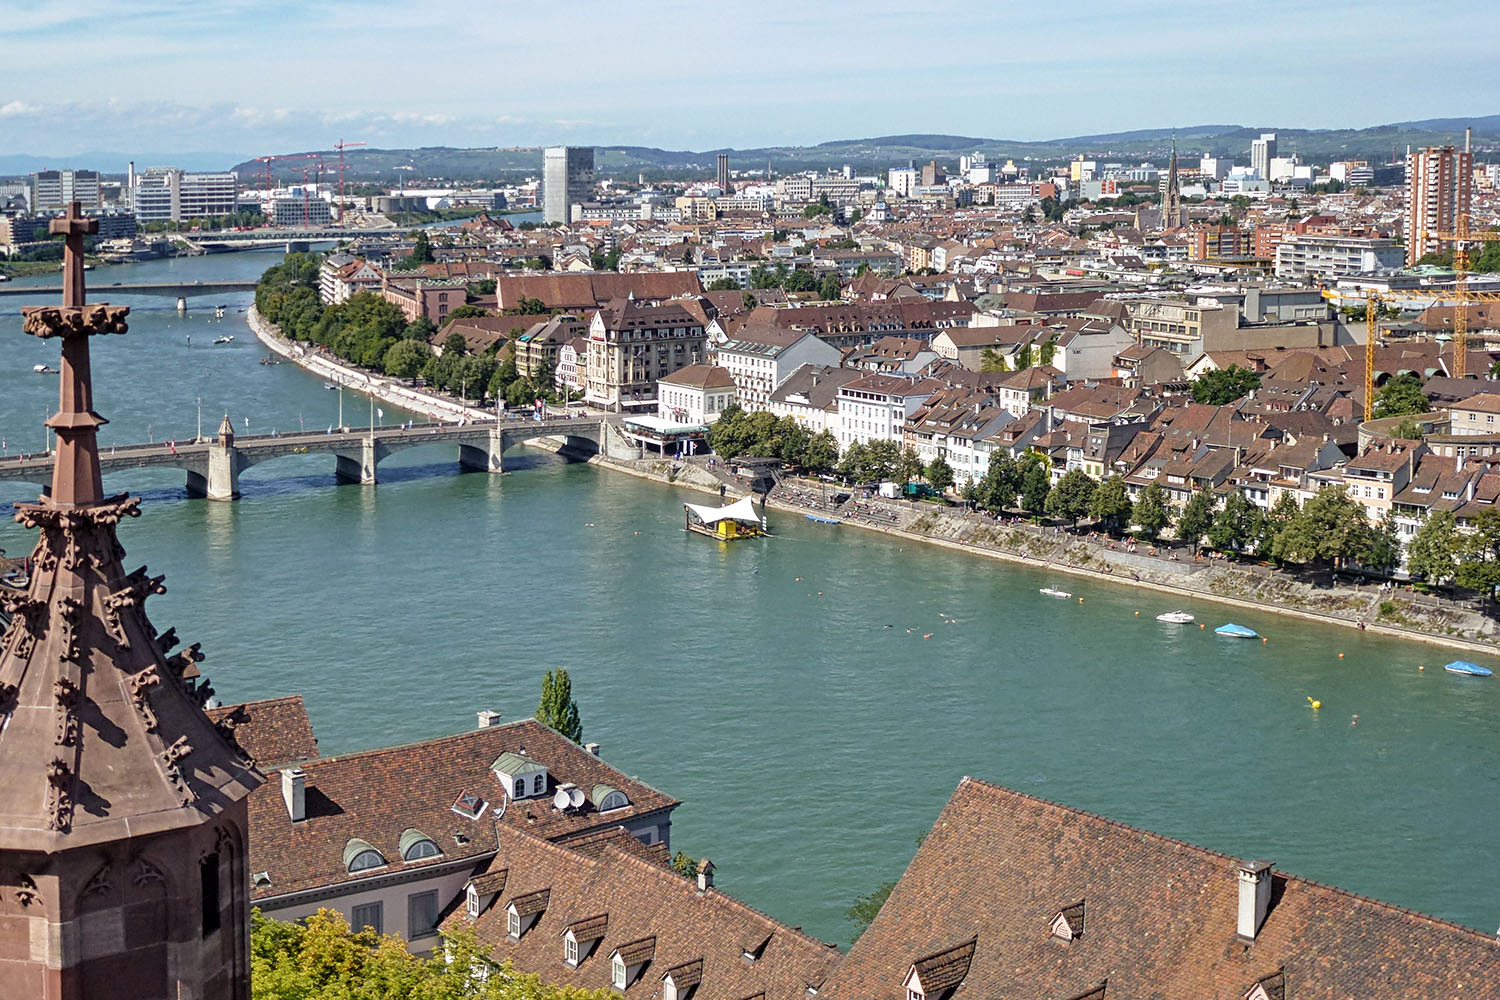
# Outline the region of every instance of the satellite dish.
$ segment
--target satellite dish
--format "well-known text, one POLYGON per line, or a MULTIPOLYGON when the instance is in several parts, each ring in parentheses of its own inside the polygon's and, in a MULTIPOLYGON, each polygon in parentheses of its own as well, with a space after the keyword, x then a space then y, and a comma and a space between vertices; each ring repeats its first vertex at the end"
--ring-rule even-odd
POLYGON ((585 796, 580 788, 575 787, 568 790, 567 793, 571 807, 576 809, 583 804, 585 796))
POLYGON ((564 789, 560 788, 554 793, 553 800, 552 799, 554 808, 560 811, 567 809, 572 804, 569 792, 564 789))

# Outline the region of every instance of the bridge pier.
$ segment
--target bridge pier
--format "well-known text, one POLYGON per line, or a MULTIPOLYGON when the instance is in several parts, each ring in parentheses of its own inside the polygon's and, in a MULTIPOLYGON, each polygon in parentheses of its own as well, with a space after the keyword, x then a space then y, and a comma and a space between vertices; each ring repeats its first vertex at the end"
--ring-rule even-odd
POLYGON ((482 471, 494 474, 503 473, 504 431, 498 426, 490 428, 485 446, 459 444, 459 464, 466 470, 482 471))
POLYGON ((363 485, 375 485, 377 481, 377 469, 378 461, 381 456, 379 443, 375 439, 367 437, 361 441, 359 453, 340 451, 335 453, 336 459, 335 473, 338 481, 363 485))
POLYGON ((201 496, 217 501, 231 501, 239 498, 238 477, 241 467, 241 456, 235 447, 214 443, 209 449, 206 475, 189 469, 187 487, 190 494, 201 496))
POLYGON ((185 314, 187 311, 187 302, 185 296, 178 296, 176 303, 176 309, 179 314, 185 314))

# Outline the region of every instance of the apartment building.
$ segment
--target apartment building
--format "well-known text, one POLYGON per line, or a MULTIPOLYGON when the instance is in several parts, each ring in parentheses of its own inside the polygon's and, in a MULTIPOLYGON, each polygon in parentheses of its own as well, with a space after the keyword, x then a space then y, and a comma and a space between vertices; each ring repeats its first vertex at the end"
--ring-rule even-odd
POLYGON ((133 201, 136 216, 139 222, 175 221, 233 214, 237 209, 237 175, 232 172, 196 173, 169 167, 158 167, 149 169, 136 177, 133 201))
POLYGON ((837 437, 841 451, 853 444, 866 444, 877 441, 886 441, 901 445, 904 441, 904 428, 907 420, 920 404, 943 387, 942 383, 930 378, 922 379, 882 374, 873 374, 848 382, 839 388, 837 437))
POLYGON ((1401 242, 1393 239, 1304 234, 1287 236, 1275 247, 1275 273, 1277 277, 1298 279, 1310 277, 1343 276, 1400 268, 1405 257, 1401 242))
POLYGON ((706 356, 706 338, 703 323, 680 305, 673 303, 652 304, 617 298, 594 312, 589 324, 584 397, 589 404, 615 412, 656 410, 658 380, 688 365, 704 363, 706 356))
POLYGON ((803 365, 837 366, 841 360, 841 352, 810 332, 746 323, 713 349, 714 362, 724 368, 733 380, 738 404, 748 411, 765 410, 772 392, 797 368, 803 365))
POLYGON ((1433 234, 1455 231, 1458 218, 1470 213, 1473 179, 1473 155, 1467 151, 1459 151, 1453 146, 1423 148, 1408 155, 1406 166, 1408 193, 1405 226, 1406 264, 1413 265, 1426 254, 1447 249, 1450 244, 1433 234))

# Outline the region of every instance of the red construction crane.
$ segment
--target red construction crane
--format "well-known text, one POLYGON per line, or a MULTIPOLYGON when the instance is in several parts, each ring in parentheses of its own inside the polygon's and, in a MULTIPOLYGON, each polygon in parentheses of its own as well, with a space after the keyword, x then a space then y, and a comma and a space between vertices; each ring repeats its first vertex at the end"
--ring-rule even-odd
POLYGON ((343 151, 347 148, 357 147, 366 145, 365 141, 347 142, 341 139, 332 147, 338 150, 339 154, 338 221, 341 225, 343 220, 344 200, 344 158, 343 151))

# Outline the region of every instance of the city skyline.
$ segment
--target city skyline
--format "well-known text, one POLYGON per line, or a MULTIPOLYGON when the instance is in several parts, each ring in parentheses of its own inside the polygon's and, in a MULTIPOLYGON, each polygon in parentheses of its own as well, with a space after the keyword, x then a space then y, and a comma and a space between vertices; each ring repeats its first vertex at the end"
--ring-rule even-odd
POLYGON ((251 4, 239 0, 191 6, 169 0, 3 4, 14 80, 27 81, 0 101, 0 145, 15 153, 62 157, 103 150, 142 149, 252 154, 289 148, 325 148, 342 135, 378 146, 644 145, 683 149, 813 144, 837 138, 923 132, 1032 140, 1209 122, 1288 128, 1341 128, 1438 117, 1496 106, 1500 91, 1488 69, 1488 40, 1500 32, 1500 11, 1465 7, 1461 34, 1444 17, 1411 18, 1409 5, 1335 3, 1308 21, 1292 3, 1241 5, 1156 3, 1128 10, 1082 2, 1062 14, 1027 8, 977 9, 958 22, 883 2, 858 6, 766 4, 746 18, 705 22, 694 8, 672 2, 528 10, 522 19, 443 3, 424 8, 421 21, 395 3, 251 4), (699 35, 713 56, 701 72, 666 54, 659 31, 676 19, 673 46, 699 35), (1330 36, 1329 25, 1378 21, 1399 18, 1403 31, 1353 45, 1330 36), (1418 52, 1441 52, 1443 69, 1464 88, 1449 97, 1418 52), (1225 77, 1226 38, 1254 60, 1237 59, 1239 82, 1225 77), (69 76, 54 73, 60 49, 78 57, 69 76), (286 39, 334 39, 316 50, 287 46, 286 39))

